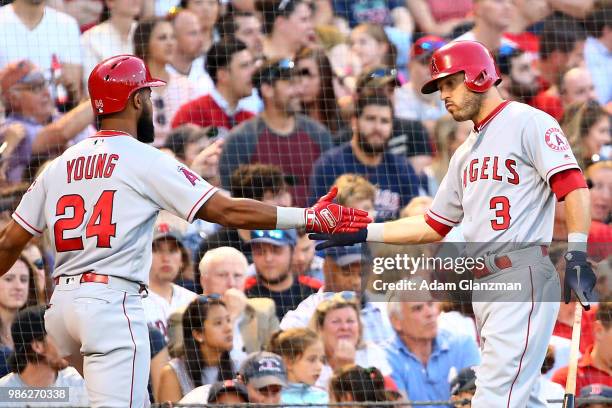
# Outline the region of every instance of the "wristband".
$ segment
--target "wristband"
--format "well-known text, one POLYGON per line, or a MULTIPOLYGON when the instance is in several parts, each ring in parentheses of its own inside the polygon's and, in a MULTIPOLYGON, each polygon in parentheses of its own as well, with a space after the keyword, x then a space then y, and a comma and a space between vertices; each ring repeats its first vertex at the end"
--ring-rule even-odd
POLYGON ((368 234, 367 235, 367 241, 370 242, 384 242, 383 234, 384 230, 384 223, 370 223, 372 224, 368 224, 367 229, 368 234))
POLYGON ((568 252, 572 251, 576 251, 587 252, 587 245, 588 235, 583 233, 568 233, 568 252))
POLYGON ((302 208, 288 207, 277 207, 277 212, 276 229, 297 229, 301 228, 305 226, 305 215, 306 209, 302 208))

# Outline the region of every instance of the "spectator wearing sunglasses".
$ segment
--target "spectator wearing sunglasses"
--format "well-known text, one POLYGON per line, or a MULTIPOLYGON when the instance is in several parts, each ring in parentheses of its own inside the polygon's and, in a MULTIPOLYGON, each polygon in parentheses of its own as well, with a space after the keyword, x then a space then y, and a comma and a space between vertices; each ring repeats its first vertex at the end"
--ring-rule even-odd
POLYGON ((306 276, 294 276, 291 270, 291 260, 296 242, 296 234, 294 230, 253 230, 251 234, 250 244, 252 249, 253 261, 257 276, 248 278, 245 283, 245 294, 251 298, 265 297, 274 300, 276 307, 276 315, 280 321, 289 310, 295 309, 299 303, 321 287, 321 282, 306 276))
POLYGON ((420 92, 421 87, 430 79, 429 62, 434 51, 442 47, 446 42, 443 38, 431 35, 427 35, 418 39, 411 48, 410 53, 410 58, 407 67, 409 74, 410 81, 395 90, 394 101, 394 111, 396 116, 401 119, 419 121, 426 127, 431 135, 436 120, 447 114, 443 101, 441 101, 438 92, 430 94, 424 94, 420 92))
POLYGON ((538 91, 537 78, 537 73, 534 68, 533 57, 531 53, 526 52, 521 49, 507 45, 502 45, 494 54, 501 76, 502 81, 498 88, 504 98, 528 104, 538 91))
POLYGON ((332 139, 328 129, 308 117, 298 113, 300 109, 300 88, 294 62, 288 58, 268 62, 256 71, 253 81, 264 102, 264 111, 259 115, 235 128, 226 139, 220 161, 221 184, 227 189, 233 189, 230 176, 240 164, 258 163, 278 166, 284 173, 295 181, 289 189, 297 205, 305 205, 308 200, 308 182, 314 163, 320 155, 332 146, 332 139))
POLYGON ((307 327, 319 304, 334 297, 337 293, 341 293, 341 297, 348 299, 354 299, 358 302, 360 318, 363 328, 363 340, 382 345, 393 336, 393 330, 388 318, 385 303, 370 301, 366 294, 362 292, 362 248, 360 244, 348 247, 326 248, 323 266, 324 279, 325 285, 316 293, 311 295, 299 304, 297 308, 288 312, 281 321, 280 327, 283 331, 292 328, 307 327))
POLYGON ((469 31, 454 39, 457 41, 463 40, 474 41, 478 41, 485 45, 490 51, 494 51, 504 44, 517 47, 514 42, 504 37, 504 34, 508 29, 512 21, 513 5, 511 0, 475 0, 473 12, 474 16, 474 27, 469 31))
POLYGON ((172 359, 162 370, 160 384, 159 401, 165 401, 177 402, 196 387, 234 378, 235 370, 230 355, 233 345, 233 333, 230 315, 220 295, 214 295, 208 296, 200 295, 190 303, 184 313, 182 322, 184 346, 184 357, 172 359))
POLYGON ((214 84, 214 88, 207 94, 182 105, 174 116, 171 125, 173 129, 185 123, 192 123, 202 127, 214 126, 218 128, 221 136, 225 136, 234 126, 253 117, 254 113, 248 110, 245 104, 246 98, 252 94, 252 77, 254 69, 254 58, 244 43, 237 40, 222 40, 212 46, 207 55, 206 68, 214 84))
POLYGON ((265 36, 263 43, 263 53, 268 60, 285 58, 294 59, 297 53, 302 47, 306 47, 312 45, 315 40, 315 34, 311 6, 308 1, 300 0, 255 0, 255 9, 262 14, 263 20, 263 28, 265 36))
POLYGON ((0 128, 0 145, 4 140, 4 129, 14 124, 20 124, 26 132, 15 146, 11 156, 1 158, 10 161, 6 167, 6 180, 10 183, 15 183, 23 181, 31 181, 34 177, 35 170, 44 160, 55 157, 68 146, 86 138, 96 132, 91 125, 93 121, 93 112, 89 101, 83 102, 62 116, 56 110, 49 89, 49 85, 43 73, 31 61, 23 60, 7 65, 0 73, 0 87, 2 99, 7 113, 6 121, 0 128))

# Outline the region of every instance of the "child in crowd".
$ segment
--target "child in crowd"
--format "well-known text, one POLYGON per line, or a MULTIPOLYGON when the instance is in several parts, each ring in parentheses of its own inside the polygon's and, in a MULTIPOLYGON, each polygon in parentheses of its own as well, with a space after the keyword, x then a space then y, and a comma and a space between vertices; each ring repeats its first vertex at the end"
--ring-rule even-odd
POLYGON ((336 199, 339 204, 363 210, 368 212, 370 217, 374 219, 376 215, 375 206, 375 201, 377 192, 377 188, 365 178, 356 174, 347 173, 338 177, 335 181, 334 185, 338 187, 338 191, 336 199))
POLYGON ((324 350, 322 341, 315 332, 307 328, 295 328, 276 332, 270 340, 269 351, 282 356, 287 369, 289 384, 282 390, 281 397, 282 404, 305 403, 328 404, 328 393, 314 386, 321 372, 324 362, 324 350))

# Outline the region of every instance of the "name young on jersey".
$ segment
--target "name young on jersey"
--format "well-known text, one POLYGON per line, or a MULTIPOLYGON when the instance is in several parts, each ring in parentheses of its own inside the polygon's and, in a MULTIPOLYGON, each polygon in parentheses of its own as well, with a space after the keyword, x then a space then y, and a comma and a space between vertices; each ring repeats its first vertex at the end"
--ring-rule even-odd
POLYGON ((84 157, 83 155, 66 162, 67 181, 68 185, 74 181, 79 181, 84 179, 89 180, 99 178, 110 178, 119 159, 119 155, 115 154, 103 154, 97 154, 84 157))

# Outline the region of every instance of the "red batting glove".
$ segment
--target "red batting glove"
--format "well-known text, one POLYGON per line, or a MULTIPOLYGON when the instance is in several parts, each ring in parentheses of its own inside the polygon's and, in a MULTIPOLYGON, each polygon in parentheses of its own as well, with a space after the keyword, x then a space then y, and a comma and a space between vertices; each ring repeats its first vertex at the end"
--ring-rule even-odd
POLYGON ((320 233, 340 233, 355 232, 366 227, 372 220, 366 211, 346 207, 333 203, 337 193, 337 187, 333 187, 326 195, 322 197, 311 207, 306 210, 306 231, 320 233))

